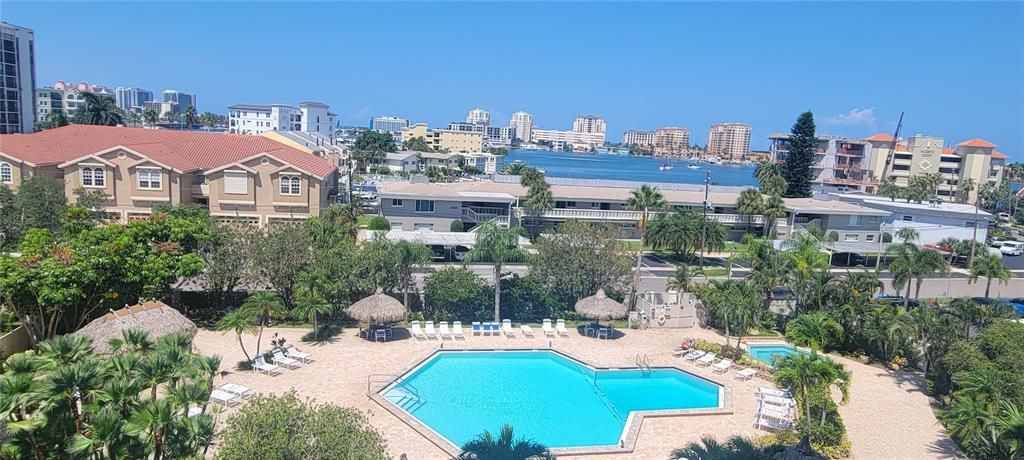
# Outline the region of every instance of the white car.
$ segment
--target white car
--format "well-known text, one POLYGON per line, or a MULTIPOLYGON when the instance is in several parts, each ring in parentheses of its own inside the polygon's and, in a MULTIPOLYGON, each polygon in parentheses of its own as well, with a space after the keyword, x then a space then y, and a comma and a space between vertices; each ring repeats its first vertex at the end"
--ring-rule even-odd
POLYGON ((1012 256, 1019 256, 1024 254, 1024 243, 1018 242, 1008 242, 1010 241, 1002 243, 1004 244, 1000 248, 1000 252, 1005 255, 1012 256))

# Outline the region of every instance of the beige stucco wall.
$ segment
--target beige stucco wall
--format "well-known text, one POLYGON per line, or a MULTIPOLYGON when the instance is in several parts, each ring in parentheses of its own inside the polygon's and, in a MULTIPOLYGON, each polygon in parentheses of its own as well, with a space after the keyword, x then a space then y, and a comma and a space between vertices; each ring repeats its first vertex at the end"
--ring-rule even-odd
POLYGON ((35 169, 23 163, 19 163, 0 157, 0 162, 6 163, 11 166, 12 175, 12 179, 10 183, 0 183, 0 186, 6 186, 16 191, 23 181, 29 178, 33 175, 34 170, 35 169))
POLYGON ((69 202, 76 202, 75 190, 83 188, 90 191, 97 190, 103 191, 108 197, 107 210, 124 218, 131 215, 144 215, 152 212, 153 208, 163 205, 177 205, 191 200, 183 200, 181 174, 159 165, 133 152, 118 149, 100 155, 101 159, 110 164, 103 167, 106 173, 104 187, 83 187, 81 179, 81 170, 85 167, 92 167, 102 163, 95 159, 88 158, 64 168, 65 193, 69 202), (158 189, 139 189, 138 184, 138 171, 145 168, 160 170, 162 186, 158 189))
POLYGON ((451 153, 462 153, 481 152, 483 149, 483 135, 479 133, 444 131, 439 133, 439 139, 437 143, 437 147, 451 153))
MULTIPOLYGON (((242 164, 252 172, 248 174, 248 193, 244 195, 240 194, 229 194, 224 192, 224 170, 206 175, 209 193, 209 208, 212 215, 220 217, 257 217, 262 225, 273 220, 300 219, 320 214, 321 208, 327 201, 329 191, 322 180, 300 172, 273 159, 261 157, 242 164), (280 178, 285 175, 298 175, 301 181, 299 195, 280 194, 280 178)), ((227 170, 241 170, 228 167, 227 170)))

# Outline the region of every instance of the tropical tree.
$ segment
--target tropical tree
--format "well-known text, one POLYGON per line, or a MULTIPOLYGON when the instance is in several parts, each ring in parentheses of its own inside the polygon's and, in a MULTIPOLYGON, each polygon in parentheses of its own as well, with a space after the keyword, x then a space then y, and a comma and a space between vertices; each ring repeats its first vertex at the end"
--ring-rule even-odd
POLYGON ((867 341, 877 347, 883 360, 887 363, 893 359, 896 353, 907 341, 911 337, 914 330, 913 321, 904 307, 886 305, 876 307, 867 312, 862 321, 863 334, 867 341))
POLYGON ((83 101, 79 107, 73 114, 73 122, 80 124, 114 126, 123 124, 123 113, 116 105, 115 101, 112 97, 88 92, 82 92, 83 101))
POLYGON ((687 258, 691 255, 692 249, 698 246, 701 217, 691 210, 682 209, 674 212, 660 214, 650 221, 645 230, 645 235, 649 244, 656 248, 663 248, 672 250, 678 258, 687 258))
POLYGON ((415 286, 413 274, 416 269, 421 268, 431 260, 432 256, 432 251, 423 244, 407 241, 400 241, 394 245, 398 255, 399 279, 399 283, 403 291, 403 304, 408 310, 409 306, 409 293, 413 291, 415 286))
POLYGON ((765 220, 764 233, 764 237, 770 237, 774 232, 777 220, 786 216, 786 211, 785 204, 781 196, 777 194, 771 194, 765 201, 761 213, 765 220))
POLYGON ((477 233, 477 243, 466 255, 465 262, 487 262, 492 263, 494 283, 494 321, 500 321, 500 308, 502 268, 508 262, 524 261, 527 257, 526 253, 519 245, 519 239, 523 232, 520 227, 502 228, 493 222, 487 222, 481 225, 477 233))
POLYGON ((1007 284, 1011 276, 1011 272, 1006 267, 998 256, 985 252, 976 255, 971 264, 969 283, 975 283, 980 276, 986 278, 985 298, 990 297, 990 290, 993 279, 999 280, 1003 284, 1007 284))
POLYGON ((967 178, 959 185, 958 190, 958 197, 961 203, 966 203, 968 200, 972 192, 977 189, 976 181, 972 178, 967 178))
POLYGON ((797 345, 810 347, 814 351, 828 349, 839 341, 843 334, 843 327, 826 312, 813 312, 800 315, 786 324, 786 339, 797 345))
POLYGON ((683 292, 687 292, 691 289, 693 277, 694 276, 690 268, 685 264, 680 264, 676 269, 672 276, 668 279, 667 284, 668 289, 683 292))
POLYGON ((242 304, 240 310, 241 314, 254 319, 258 327, 257 341, 256 346, 257 355, 259 352, 263 329, 270 324, 271 319, 282 317, 286 314, 283 304, 279 295, 273 292, 265 291, 262 291, 249 295, 242 304))
POLYGON ((520 175, 528 168, 526 164, 521 162, 514 162, 505 165, 502 170, 502 174, 509 175, 520 175))
POLYGON ((911 243, 918 240, 920 236, 919 231, 914 228, 907 227, 899 229, 896 233, 896 237, 900 239, 905 243, 911 243))
POLYGON ((792 390, 797 401, 802 407, 805 417, 810 421, 814 409, 820 410, 821 420, 821 426, 826 423, 829 410, 821 405, 826 402, 817 399, 823 395, 827 397, 827 402, 832 402, 829 393, 832 388, 838 389, 841 395, 841 404, 845 404, 849 398, 849 388, 852 376, 842 365, 822 355, 815 353, 794 353, 782 359, 778 364, 774 373, 775 382, 781 387, 787 387, 792 390))
POLYGON ((535 441, 521 438, 515 438, 512 425, 504 424, 497 438, 490 431, 485 431, 472 440, 465 443, 458 458, 462 460, 537 460, 554 458, 544 445, 535 441))
POLYGON ((631 297, 630 302, 634 302, 633 297, 638 289, 642 260, 646 243, 646 228, 652 211, 659 210, 667 206, 667 202, 657 188, 644 184, 637 189, 632 191, 627 201, 627 205, 630 209, 642 212, 637 226, 640 231, 640 244, 637 252, 634 279, 633 285, 631 289, 631 297))
POLYGON ((782 173, 787 183, 786 197, 795 198, 805 198, 811 196, 812 167, 815 161, 815 153, 817 146, 817 138, 815 134, 815 126, 812 113, 808 111, 801 114, 792 128, 789 140, 789 150, 782 169, 782 173))
POLYGON ((199 124, 199 115, 194 105, 190 105, 185 108, 182 114, 181 120, 187 129, 191 130, 195 126, 199 124))
POLYGON ((151 108, 147 108, 143 110, 142 117, 145 124, 149 126, 154 126, 159 120, 160 115, 155 109, 151 108))
POLYGON ((903 189, 897 185, 894 178, 890 176, 890 177, 883 178, 878 188, 877 193, 880 196, 889 198, 893 201, 898 198, 903 198, 903 189))
POLYGON ((700 220, 700 238, 699 242, 700 252, 699 264, 702 272, 704 267, 704 256, 705 252, 721 251, 725 246, 728 232, 724 225, 716 220, 706 218, 702 216, 700 220))
POLYGON ((531 217, 534 228, 532 235, 534 237, 539 233, 540 215, 545 212, 553 208, 554 202, 550 187, 544 179, 543 174, 534 168, 527 168, 522 171, 520 181, 523 186, 527 187, 527 194, 523 206, 526 211, 527 215, 531 217))
POLYGON ((921 248, 910 242, 890 246, 885 253, 893 258, 887 269, 893 274, 893 286, 905 286, 904 307, 908 307, 912 282, 917 279, 917 290, 914 298, 918 297, 923 278, 948 269, 947 263, 941 254, 934 250, 925 248, 921 248))
POLYGON ((752 217, 761 213, 764 207, 764 197, 761 192, 753 188, 749 188, 742 191, 738 197, 736 204, 737 213, 747 216, 747 228, 752 227, 752 217))
POLYGON ((66 116, 63 110, 57 110, 50 112, 44 120, 35 123, 35 129, 39 131, 56 128, 68 125, 69 121, 66 116))
POLYGON ((690 442, 685 447, 673 450, 670 459, 680 460, 774 460, 785 451, 785 446, 774 444, 766 446, 758 446, 755 442, 748 438, 740 436, 732 436, 723 443, 718 441, 713 436, 702 436, 699 442, 690 442))

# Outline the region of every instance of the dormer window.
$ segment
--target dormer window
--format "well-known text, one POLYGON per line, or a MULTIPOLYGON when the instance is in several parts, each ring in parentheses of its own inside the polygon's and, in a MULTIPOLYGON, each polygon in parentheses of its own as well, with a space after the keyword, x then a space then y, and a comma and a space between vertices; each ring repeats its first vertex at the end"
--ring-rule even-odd
POLYGON ((138 186, 139 189, 152 190, 160 190, 162 187, 162 178, 161 171, 156 168, 140 168, 137 170, 138 186))
POLYGON ((98 188, 105 188, 105 169, 101 166, 86 166, 81 168, 81 183, 83 187, 98 188))
POLYGON ((280 195, 300 195, 301 180, 299 176, 293 175, 285 175, 280 177, 280 195))

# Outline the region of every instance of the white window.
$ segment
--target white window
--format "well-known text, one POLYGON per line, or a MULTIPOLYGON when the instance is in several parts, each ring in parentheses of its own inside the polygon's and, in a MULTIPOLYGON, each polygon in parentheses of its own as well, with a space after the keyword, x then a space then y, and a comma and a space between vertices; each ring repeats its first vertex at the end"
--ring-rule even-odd
POLYGON ((229 194, 248 194, 248 177, 247 173, 239 171, 228 171, 224 173, 224 193, 229 194))
POLYGON ((390 222, 390 229, 393 231, 401 231, 403 226, 401 222, 390 222))
POLYGON ((857 234, 846 234, 844 237, 844 241, 849 242, 855 242, 859 241, 859 235, 857 234))
POLYGON ((401 199, 392 199, 391 202, 391 206, 394 207, 404 207, 404 201, 401 199))
POLYGON ((850 215, 852 216, 849 216, 849 226, 860 226, 861 224, 861 216, 854 215, 850 215))
POLYGON ((433 224, 427 223, 414 223, 414 231, 433 231, 433 224))
POLYGON ((137 170, 138 184, 138 188, 143 189, 158 190, 162 188, 162 183, 161 170, 154 168, 140 168, 137 170))
POLYGON ((281 195, 300 195, 300 189, 301 181, 299 176, 290 175, 286 175, 280 177, 280 191, 281 195))
POLYGON ((871 234, 865 236, 867 237, 865 238, 867 242, 873 242, 875 238, 875 235, 871 234))
POLYGON ((903 221, 913 222, 913 216, 909 215, 903 215, 902 218, 903 221))
POLYGON ((83 187, 105 188, 105 170, 101 167, 83 167, 81 170, 81 183, 83 187))
POLYGON ((0 183, 8 184, 13 183, 13 170, 12 166, 8 163, 4 162, 0 162, 0 183))
POLYGON ((434 200, 416 200, 416 212, 434 212, 434 200))

